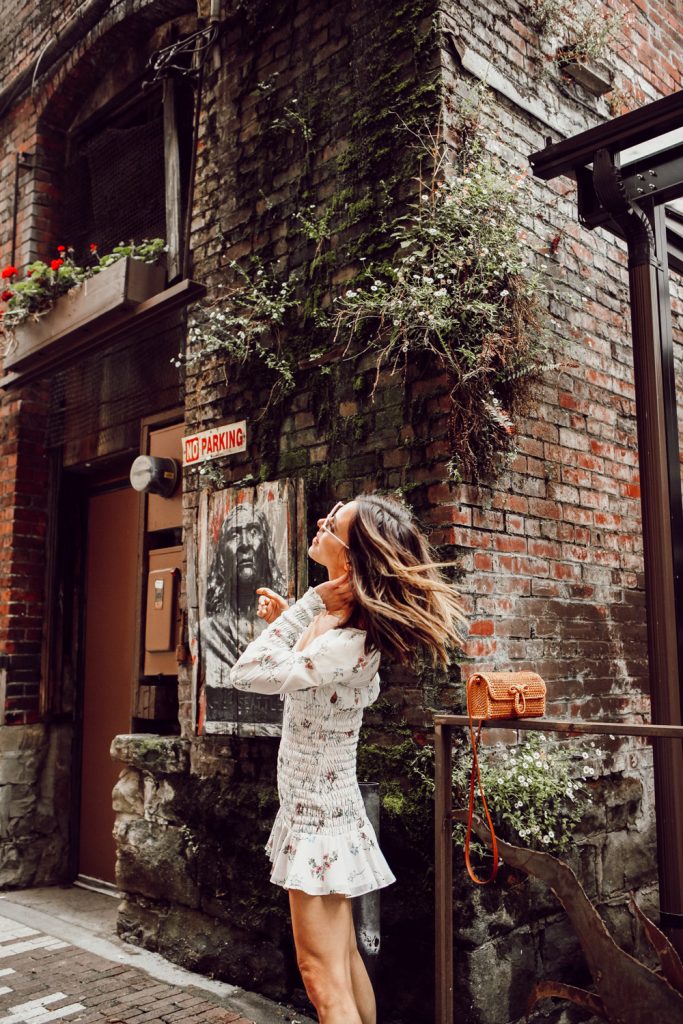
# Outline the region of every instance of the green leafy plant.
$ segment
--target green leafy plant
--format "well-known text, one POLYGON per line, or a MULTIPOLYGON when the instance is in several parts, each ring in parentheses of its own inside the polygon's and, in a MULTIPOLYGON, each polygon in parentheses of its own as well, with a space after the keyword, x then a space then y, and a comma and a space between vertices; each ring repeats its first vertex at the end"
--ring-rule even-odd
POLYGON ((407 364, 416 353, 427 353, 448 375, 452 402, 450 418, 451 475, 480 477, 500 472, 514 450, 514 416, 524 410, 541 377, 546 357, 539 279, 531 272, 528 246, 518 226, 529 203, 526 176, 507 169, 489 154, 484 140, 476 130, 464 136, 454 157, 446 156, 437 137, 421 143, 434 169, 430 183, 419 180, 420 197, 410 213, 394 222, 395 257, 377 266, 366 266, 336 302, 335 330, 377 352, 377 371, 387 365, 394 371, 407 364))
POLYGON ((258 360, 274 373, 275 381, 271 389, 270 401, 283 397, 294 388, 294 362, 283 346, 288 312, 296 305, 293 295, 296 281, 293 276, 279 283, 267 274, 260 259, 254 257, 250 273, 233 261, 229 264, 235 275, 235 284, 231 291, 195 308, 189 324, 187 351, 178 355, 174 361, 177 367, 186 366, 192 369, 202 364, 207 358, 220 357, 227 361, 243 365, 254 359, 258 360))
MULTIPOLYGON (((587 794, 583 783, 585 778, 593 774, 593 767, 586 763, 591 756, 587 750, 578 751, 560 743, 550 743, 542 736, 532 735, 517 746, 503 750, 499 747, 482 747, 479 758, 482 782, 495 826, 508 841, 519 842, 531 848, 560 852, 566 850, 585 809, 587 794)), ((455 806, 467 806, 470 781, 471 755, 463 742, 455 751, 453 774, 453 798, 455 806)), ((422 784, 433 791, 433 749, 427 746, 413 762, 412 769, 422 784)), ((463 843, 465 834, 465 825, 457 824, 454 829, 456 840, 463 843)))
POLYGON ((155 263, 167 249, 164 239, 157 238, 140 242, 121 243, 110 252, 100 257, 97 244, 90 244, 91 265, 81 266, 74 261, 72 248, 61 245, 57 247, 57 254, 49 263, 41 260, 34 261, 26 269, 22 279, 16 266, 7 266, 0 272, 5 286, 0 298, 6 304, 2 316, 2 327, 6 334, 29 319, 36 320, 50 311, 58 298, 111 265, 127 257, 147 263, 155 263))

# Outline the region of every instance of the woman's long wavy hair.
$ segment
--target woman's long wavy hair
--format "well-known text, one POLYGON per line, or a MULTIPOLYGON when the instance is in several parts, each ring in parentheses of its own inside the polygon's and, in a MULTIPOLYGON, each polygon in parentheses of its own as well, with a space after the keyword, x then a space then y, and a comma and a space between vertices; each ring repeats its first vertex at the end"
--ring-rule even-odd
POLYGON ((376 649, 382 654, 402 664, 412 663, 420 652, 430 657, 434 665, 449 663, 449 648, 461 645, 468 626, 454 585, 441 573, 444 563, 437 561, 424 536, 415 523, 409 510, 399 502, 378 494, 364 494, 356 497, 357 513, 349 527, 348 556, 351 567, 351 581, 358 611, 353 617, 367 632, 366 650, 376 649))

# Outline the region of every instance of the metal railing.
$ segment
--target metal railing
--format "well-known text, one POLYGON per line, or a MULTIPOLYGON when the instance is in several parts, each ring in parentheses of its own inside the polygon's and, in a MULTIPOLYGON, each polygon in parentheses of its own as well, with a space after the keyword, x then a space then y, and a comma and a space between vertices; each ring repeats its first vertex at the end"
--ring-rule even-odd
MULTIPOLYGON (((439 714, 434 716, 435 734, 435 900, 436 922, 436 977, 435 1024, 454 1024, 453 979, 454 975, 453 944, 453 841, 452 837, 453 817, 452 794, 452 741, 454 729, 469 726, 469 718, 464 715, 439 714)), ((570 736, 607 734, 617 736, 636 736, 675 739, 683 739, 683 726, 625 724, 614 722, 578 722, 573 719, 530 719, 494 720, 486 723, 489 728, 559 733, 570 736)))

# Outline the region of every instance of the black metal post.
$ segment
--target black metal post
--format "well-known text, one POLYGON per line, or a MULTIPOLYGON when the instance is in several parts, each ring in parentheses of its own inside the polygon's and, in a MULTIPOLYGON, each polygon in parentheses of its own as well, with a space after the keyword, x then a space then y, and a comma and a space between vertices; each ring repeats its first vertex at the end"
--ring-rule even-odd
MULTIPOLYGON (((681 699, 679 679, 678 623, 674 585, 672 509, 679 520, 680 482, 672 495, 662 355, 671 347, 670 320, 660 312, 668 299, 664 268, 657 258, 652 226, 642 208, 625 197, 619 173, 608 150, 599 149, 593 161, 593 177, 596 194, 622 230, 628 246, 633 350, 646 593, 650 692, 653 723, 681 724, 681 699)), ((654 750, 654 772, 661 924, 679 953, 683 954, 683 743, 658 744, 654 750)))
POLYGON ((677 625, 679 686, 681 711, 683 711, 683 505, 681 491, 681 474, 679 436, 671 311, 666 220, 666 209, 664 205, 655 205, 652 212, 657 261, 655 265, 658 305, 659 331, 662 368, 662 383, 667 450, 674 591, 677 625))

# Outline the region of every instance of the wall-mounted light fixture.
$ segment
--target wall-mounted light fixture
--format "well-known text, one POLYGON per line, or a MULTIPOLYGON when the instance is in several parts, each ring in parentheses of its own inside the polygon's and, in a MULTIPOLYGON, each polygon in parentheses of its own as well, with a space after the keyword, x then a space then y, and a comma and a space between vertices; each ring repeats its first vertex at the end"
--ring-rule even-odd
POLYGON ((136 491, 151 494, 155 494, 165 498, 171 497, 177 486, 179 475, 179 465, 176 459, 156 457, 148 455, 140 455, 133 462, 130 472, 130 483, 136 491))

